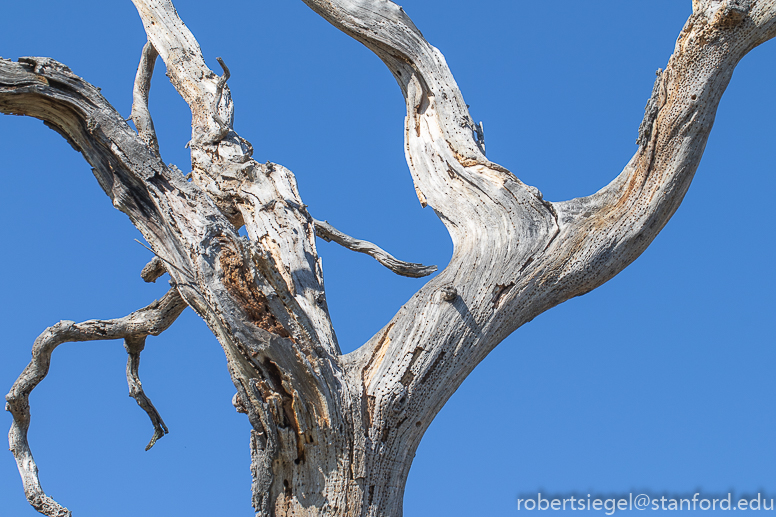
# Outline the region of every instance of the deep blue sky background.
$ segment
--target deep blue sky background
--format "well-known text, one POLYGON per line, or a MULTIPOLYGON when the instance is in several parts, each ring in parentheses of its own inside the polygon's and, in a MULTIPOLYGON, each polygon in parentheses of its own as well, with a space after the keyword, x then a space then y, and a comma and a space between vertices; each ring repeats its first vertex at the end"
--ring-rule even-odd
MULTIPOLYGON (((609 283, 546 313, 510 336, 480 365, 436 418, 418 451, 406 489, 405 516, 514 516, 517 494, 619 494, 766 493, 776 498, 776 388, 774 236, 771 222, 776 182, 776 42, 751 52, 735 72, 693 186, 675 217, 643 256, 609 283)), ((555 201, 590 194, 615 177, 636 150, 635 139, 657 68, 664 67, 691 8, 690 0, 525 2, 497 0, 406 0, 403 5, 425 36, 445 54, 476 120, 484 120, 488 156, 555 201)), ((237 130, 254 144, 256 159, 277 161, 294 171, 311 213, 350 234, 372 240, 404 260, 446 265, 452 250, 446 231, 430 209, 420 209, 404 159, 402 139, 404 104, 398 88, 383 64, 365 48, 337 31, 299 2, 176 0, 178 10, 199 41, 212 69, 220 55, 231 68, 237 130)), ((150 452, 142 451, 153 431, 147 417, 127 395, 124 350, 119 341, 64 345, 55 352, 51 373, 33 395, 30 438, 45 490, 81 517, 251 515, 247 420, 230 406, 233 390, 218 342, 190 309, 163 336, 149 339, 140 369, 144 386, 171 430, 150 452)), ((0 388, 4 394, 25 366, 34 337, 57 320, 121 317, 164 294, 166 281, 146 286, 138 276, 151 254, 132 240, 141 236, 101 191, 83 158, 37 119, 0 117, 0 215, 3 227, 0 388)), ((145 36, 131 2, 29 0, 4 3, 0 24, 0 55, 9 58, 30 55, 52 56, 98 87, 123 115, 130 115, 132 81, 145 36)), ((395 277, 369 258, 320 241, 330 308, 343 350, 352 351, 382 327, 424 281, 395 277)), ((168 83, 159 60, 150 100, 164 158, 187 171, 190 112, 168 83)), ((0 454, 0 515, 37 516, 26 503, 11 453, 0 454)), ((10 414, 1 413, 0 428, 10 427, 10 414)))

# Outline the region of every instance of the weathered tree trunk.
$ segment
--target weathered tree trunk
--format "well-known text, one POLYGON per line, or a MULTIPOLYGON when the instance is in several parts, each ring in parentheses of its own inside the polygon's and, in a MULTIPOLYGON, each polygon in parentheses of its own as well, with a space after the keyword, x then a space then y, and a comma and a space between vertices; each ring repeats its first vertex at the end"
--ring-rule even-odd
POLYGON ((6 397, 15 422, 9 438, 31 503, 47 516, 71 514, 43 493, 26 439, 29 422, 28 394, 45 377, 53 348, 66 341, 123 337, 129 354, 128 377, 133 394, 155 424, 155 442, 167 429, 140 387, 137 367, 144 337, 167 328, 187 304, 205 320, 223 347, 237 393, 233 404, 250 419, 254 506, 258 515, 320 516, 399 516, 411 460, 430 422, 470 372, 506 336, 547 309, 602 285, 639 256, 676 211, 700 161, 721 97, 740 58, 776 34, 776 0, 697 0, 665 71, 660 71, 639 132, 638 151, 613 183, 589 197, 554 204, 485 155, 483 127, 474 123, 442 54, 425 40, 400 6, 386 0, 304 0, 313 10, 375 52, 392 71, 406 99, 405 150, 420 202, 433 207, 451 233, 455 248, 450 264, 411 298, 385 327, 357 351, 342 356, 329 316, 315 235, 370 254, 401 275, 423 276, 435 268, 398 261, 372 244, 353 239, 311 217, 299 195, 293 174, 278 164, 254 162, 251 145, 233 130, 227 66, 220 76, 208 69, 198 45, 169 0, 134 0, 148 36, 136 79, 132 130, 96 89, 60 64, 42 57, 0 62, 0 111, 41 118, 84 154, 105 192, 140 230, 158 257, 143 272, 150 281, 167 271, 174 287, 166 299, 119 320, 58 324, 44 332, 34 346, 33 360, 6 397), (162 162, 147 104, 150 81, 157 54, 166 65, 169 78, 192 109, 191 176, 162 162), (243 224, 250 238, 238 235, 243 224))

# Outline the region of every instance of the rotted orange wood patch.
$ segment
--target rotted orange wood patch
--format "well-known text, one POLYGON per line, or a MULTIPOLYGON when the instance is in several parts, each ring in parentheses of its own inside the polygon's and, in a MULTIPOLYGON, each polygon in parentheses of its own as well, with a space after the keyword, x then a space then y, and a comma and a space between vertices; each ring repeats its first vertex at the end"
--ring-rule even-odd
POLYGON ((265 296, 253 282, 250 270, 245 264, 241 256, 232 249, 229 244, 222 242, 222 248, 219 258, 219 262, 224 274, 224 284, 230 294, 235 298, 246 313, 251 322, 262 329, 282 337, 292 339, 290 334, 272 313, 270 309, 265 296))

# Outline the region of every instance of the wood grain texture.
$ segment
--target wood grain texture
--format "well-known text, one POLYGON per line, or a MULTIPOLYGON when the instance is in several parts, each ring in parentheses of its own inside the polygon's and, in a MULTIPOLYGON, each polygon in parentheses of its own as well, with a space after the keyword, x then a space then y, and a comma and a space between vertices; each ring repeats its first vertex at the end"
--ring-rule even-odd
POLYGON ((130 394, 149 415, 156 430, 149 447, 159 438, 159 430, 167 431, 160 416, 142 390, 138 374, 139 358, 146 336, 157 335, 167 329, 187 307, 176 290, 172 289, 160 300, 123 318, 112 320, 92 320, 77 324, 71 321, 62 321, 45 330, 35 342, 32 352, 32 359, 6 396, 6 409, 13 415, 13 423, 9 435, 9 447, 15 458, 22 479, 26 497, 34 508, 45 515, 60 517, 69 517, 71 512, 46 495, 41 486, 37 467, 28 442, 27 435, 31 420, 29 398, 32 391, 47 375, 50 367, 52 353, 62 343, 117 339, 124 339, 128 355, 127 377, 130 388, 130 394))
MULTIPOLYGON (((704 150, 721 97, 739 60, 756 46, 776 36, 776 0, 693 0, 693 12, 680 34, 668 64, 659 72, 639 130, 638 151, 610 184, 592 196, 555 203, 486 157, 482 126, 475 124, 442 53, 427 42, 401 7, 387 0, 304 0, 316 13, 372 50, 392 72, 406 101, 405 152, 420 203, 433 207, 453 238, 454 250, 450 263, 401 307, 389 323, 356 351, 342 356, 328 312, 315 234, 371 255, 401 274, 428 274, 428 267, 399 261, 371 243, 354 239, 311 217, 301 199, 293 173, 279 164, 255 162, 252 145, 233 130, 234 107, 227 82, 232 72, 222 61, 220 75, 207 68, 201 49, 169 0, 134 0, 148 37, 135 81, 134 132, 96 89, 64 66, 46 58, 23 58, 18 64, 0 60, 0 111, 41 118, 82 153, 115 206, 129 216, 158 257, 144 269, 143 278, 152 282, 166 270, 172 281, 174 295, 198 312, 222 344, 236 391, 234 406, 250 420, 253 502, 258 516, 401 516, 405 482, 416 450, 429 424, 469 373, 509 334, 547 309, 602 285, 638 257, 670 219, 686 194, 704 150), (161 57, 173 85, 191 108, 191 180, 160 160, 147 103, 155 52, 161 57), (243 225, 249 238, 238 235, 243 225)), ((65 515, 62 507, 46 499, 38 484, 31 501, 46 515, 65 515)), ((150 403, 146 407, 158 434, 166 429, 150 403)), ((9 395, 12 410, 24 417, 19 395, 9 395)), ((130 357, 128 379, 135 384, 137 362, 130 357)), ((127 351, 139 354, 140 342, 131 341, 127 351)))

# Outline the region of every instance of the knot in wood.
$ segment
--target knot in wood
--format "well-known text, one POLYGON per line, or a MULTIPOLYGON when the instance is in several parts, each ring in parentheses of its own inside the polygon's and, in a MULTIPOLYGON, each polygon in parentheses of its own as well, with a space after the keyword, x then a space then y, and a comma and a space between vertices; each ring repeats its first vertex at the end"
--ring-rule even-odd
POLYGON ((89 116, 87 119, 87 129, 90 134, 92 134, 96 131, 101 127, 101 125, 93 116, 89 116))
POLYGON ((749 0, 727 0, 726 4, 722 12, 721 19, 721 26, 729 28, 739 25, 746 17, 750 9, 749 0))
POLYGON ((239 393, 235 393, 232 399, 232 403, 238 413, 247 414, 248 412, 246 407, 239 393))
POLYGON ((437 303, 446 302, 453 302, 457 298, 458 294, 456 288, 450 284, 442 286, 435 296, 437 303))

